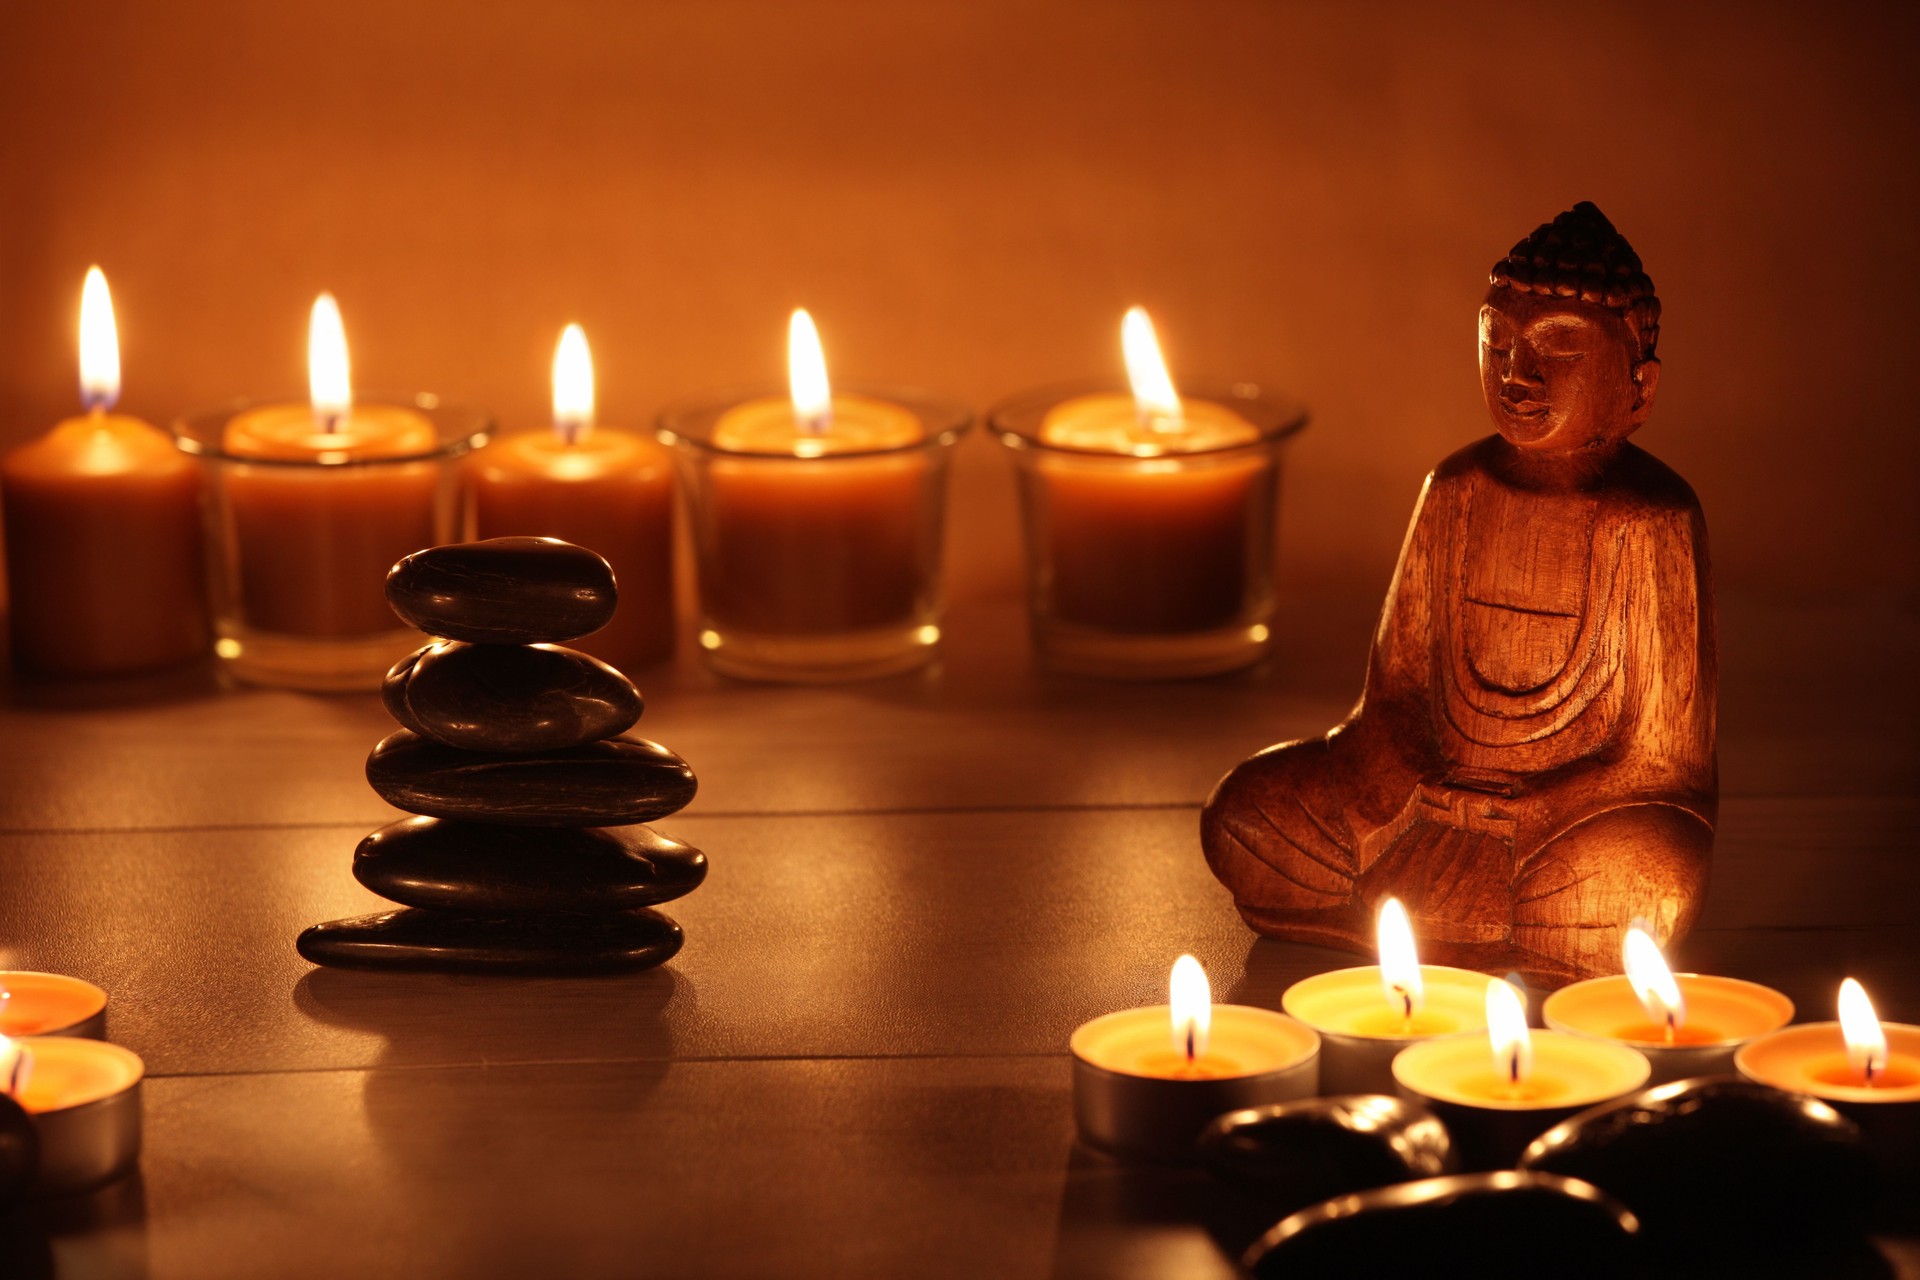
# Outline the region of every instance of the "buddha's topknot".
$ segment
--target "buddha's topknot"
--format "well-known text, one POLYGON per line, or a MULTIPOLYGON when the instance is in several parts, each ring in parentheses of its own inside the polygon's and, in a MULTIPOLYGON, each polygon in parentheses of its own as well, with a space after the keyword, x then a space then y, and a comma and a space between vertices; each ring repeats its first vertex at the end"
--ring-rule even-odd
POLYGON ((1519 292, 1579 300, 1611 309, 1625 317, 1638 339, 1642 359, 1652 359, 1658 336, 1660 303, 1636 253, 1594 203, 1583 201, 1532 232, 1491 268, 1490 283, 1519 292))

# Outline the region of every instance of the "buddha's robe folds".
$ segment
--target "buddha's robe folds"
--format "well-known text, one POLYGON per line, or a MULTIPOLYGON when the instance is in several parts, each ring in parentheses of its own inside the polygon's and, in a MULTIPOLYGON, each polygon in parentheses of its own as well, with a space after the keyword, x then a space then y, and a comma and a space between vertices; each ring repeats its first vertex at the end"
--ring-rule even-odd
POLYGON ((1495 436, 1452 455, 1426 481, 1373 643, 1363 696, 1348 721, 1320 739, 1278 745, 1251 758, 1222 780, 1202 815, 1205 854, 1248 922, 1262 932, 1369 950, 1377 900, 1400 895, 1421 934, 1459 962, 1508 963, 1555 978, 1617 970, 1621 931, 1635 915, 1649 918, 1662 938, 1678 938, 1693 924, 1703 894, 1716 805, 1714 637, 1703 515, 1687 483, 1648 454, 1626 445, 1595 484, 1575 492, 1525 490, 1500 479, 1489 463, 1503 444, 1495 436))

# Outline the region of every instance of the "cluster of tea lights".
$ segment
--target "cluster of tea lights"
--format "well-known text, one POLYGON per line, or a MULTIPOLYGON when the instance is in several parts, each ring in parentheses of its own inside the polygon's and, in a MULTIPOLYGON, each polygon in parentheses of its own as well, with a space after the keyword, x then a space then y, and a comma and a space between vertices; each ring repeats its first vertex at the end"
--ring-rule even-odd
MULTIPOLYGON (((805 310, 792 313, 785 392, 724 391, 667 406, 650 432, 596 423, 593 363, 584 331, 568 325, 555 352, 551 426, 495 438, 489 415, 428 394, 366 395, 353 388, 344 320, 332 295, 320 295, 308 316, 308 398, 240 401, 182 415, 167 432, 112 410, 121 389, 117 331, 104 275, 94 267, 81 290, 81 414, 0 460, 15 661, 23 670, 59 676, 106 675, 168 667, 215 651, 242 679, 319 690, 370 689, 421 637, 394 625, 379 592, 386 567, 416 550, 472 538, 550 535, 594 549, 613 565, 623 602, 618 621, 580 647, 626 671, 661 663, 675 648, 675 491, 685 509, 696 563, 699 647, 714 669, 743 678, 827 681, 885 676, 928 662, 941 640, 941 576, 949 452, 975 415, 947 398, 902 388, 833 388, 816 326, 805 310)), ((1207 674, 1257 662, 1270 641, 1278 447, 1305 419, 1244 382, 1175 389, 1146 313, 1134 308, 1121 327, 1131 391, 1067 386, 1010 398, 990 418, 1015 461, 1027 523, 1033 629, 1041 661, 1083 674, 1145 678, 1207 674)))
MULTIPOLYGON (((141 1140, 141 1083, 146 1070, 138 1055, 105 1039, 108 996, 100 987, 65 975, 27 971, 0 972, 0 1144, 17 1151, 21 1144, 35 1152, 29 1186, 34 1195, 59 1196, 88 1191, 126 1175, 137 1166, 141 1140)), ((22 1188, 0 1186, 0 1201, 22 1188)))
POLYGON ((1821 1098, 1854 1120, 1881 1154, 1897 1157, 1920 1123, 1920 1027, 1880 1023, 1858 981, 1845 979, 1839 993, 1839 1021, 1793 1025, 1794 1006, 1779 991, 1741 980, 1671 971, 1648 927, 1638 920, 1625 933, 1623 974, 1577 982, 1548 995, 1540 1010, 1547 1030, 1530 1029, 1524 996, 1506 979, 1418 961, 1409 919, 1398 900, 1386 899, 1379 914, 1380 963, 1319 974, 1291 985, 1277 1010, 1212 1003, 1205 975, 1191 955, 1174 965, 1170 1003, 1105 1015, 1080 1027, 1072 1037, 1076 1121, 1086 1142, 1117 1154, 1180 1159, 1211 1120, 1227 1111, 1323 1095, 1394 1093, 1426 1106, 1446 1124, 1466 1168, 1507 1168, 1533 1138, 1579 1112, 1625 1097, 1651 1084, 1733 1072, 1765 1086, 1821 1098))

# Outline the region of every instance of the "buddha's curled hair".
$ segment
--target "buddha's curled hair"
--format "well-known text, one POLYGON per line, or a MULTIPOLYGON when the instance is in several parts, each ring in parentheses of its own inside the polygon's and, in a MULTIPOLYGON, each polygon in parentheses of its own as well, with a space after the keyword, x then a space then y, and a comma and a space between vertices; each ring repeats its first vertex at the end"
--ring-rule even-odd
POLYGON ((1594 203, 1582 201, 1534 231, 1491 268, 1490 283, 1520 292, 1579 300, 1604 307, 1624 316, 1637 339, 1642 360, 1653 358, 1659 331, 1660 303, 1636 253, 1594 203))

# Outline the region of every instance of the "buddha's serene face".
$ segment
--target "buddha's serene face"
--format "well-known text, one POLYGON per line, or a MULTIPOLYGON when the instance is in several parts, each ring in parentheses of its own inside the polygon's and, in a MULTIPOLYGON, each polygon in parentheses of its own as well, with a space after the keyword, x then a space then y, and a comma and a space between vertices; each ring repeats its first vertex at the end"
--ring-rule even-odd
POLYGON ((1479 352, 1484 397, 1498 432, 1515 446, 1554 454, 1615 444, 1643 422, 1651 406, 1653 362, 1637 363, 1638 346, 1625 317, 1595 304, 1492 287, 1480 312, 1479 352))

